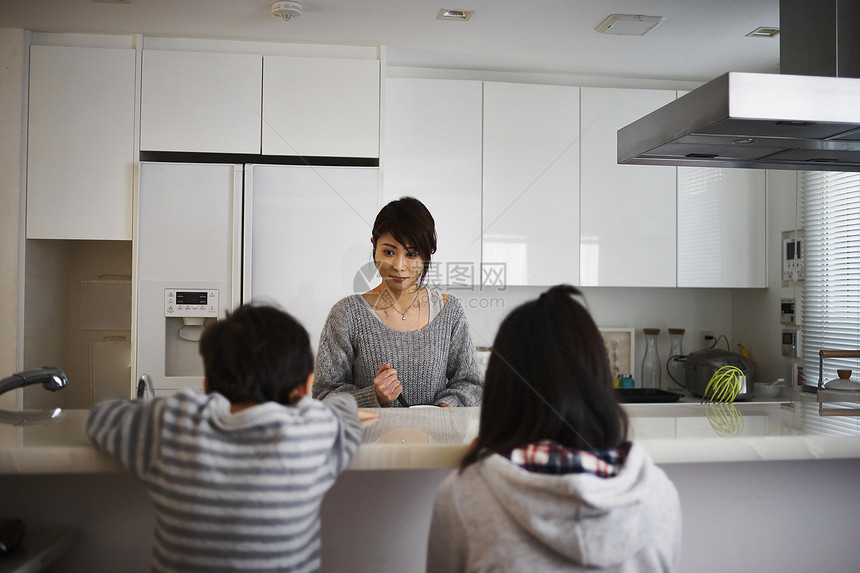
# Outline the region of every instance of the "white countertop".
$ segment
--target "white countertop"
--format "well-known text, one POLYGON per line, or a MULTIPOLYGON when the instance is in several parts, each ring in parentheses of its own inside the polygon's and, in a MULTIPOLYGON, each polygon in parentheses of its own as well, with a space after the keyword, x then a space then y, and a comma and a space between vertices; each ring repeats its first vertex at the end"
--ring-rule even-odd
MULTIPOLYGON (((659 464, 683 463, 860 458, 860 417, 820 417, 814 397, 803 397, 793 402, 749 402, 719 405, 704 405, 691 401, 672 404, 625 404, 631 423, 631 438, 640 442, 659 464)), ((480 408, 423 408, 419 409, 378 409, 380 420, 365 427, 363 443, 350 466, 350 470, 454 468, 477 432, 480 408)), ((57 421, 46 424, 13 425, 0 422, 0 474, 90 473, 124 471, 120 465, 90 445, 83 432, 87 410, 69 410, 57 421)))

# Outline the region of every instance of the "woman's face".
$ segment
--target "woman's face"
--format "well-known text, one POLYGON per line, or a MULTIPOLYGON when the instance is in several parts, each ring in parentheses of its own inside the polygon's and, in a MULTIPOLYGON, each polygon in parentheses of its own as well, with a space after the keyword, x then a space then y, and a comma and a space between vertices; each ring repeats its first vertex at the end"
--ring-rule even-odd
POLYGON ((384 285, 393 290, 405 290, 413 288, 417 284, 423 270, 424 261, 416 251, 408 248, 395 240, 390 233, 385 233, 378 238, 374 245, 374 256, 377 268, 383 280, 384 285))

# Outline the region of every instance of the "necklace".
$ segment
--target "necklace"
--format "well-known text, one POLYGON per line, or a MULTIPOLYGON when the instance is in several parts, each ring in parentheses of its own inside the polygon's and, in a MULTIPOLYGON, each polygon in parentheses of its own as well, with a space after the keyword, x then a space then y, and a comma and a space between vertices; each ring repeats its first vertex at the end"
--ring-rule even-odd
MULTIPOLYGON (((401 314, 402 320, 405 321, 406 319, 406 313, 400 311, 395 305, 393 301, 391 307, 400 314, 401 314)), ((408 310, 415 302, 418 298, 420 294, 420 288, 418 292, 416 295, 410 303, 406 308, 408 313, 408 310)))

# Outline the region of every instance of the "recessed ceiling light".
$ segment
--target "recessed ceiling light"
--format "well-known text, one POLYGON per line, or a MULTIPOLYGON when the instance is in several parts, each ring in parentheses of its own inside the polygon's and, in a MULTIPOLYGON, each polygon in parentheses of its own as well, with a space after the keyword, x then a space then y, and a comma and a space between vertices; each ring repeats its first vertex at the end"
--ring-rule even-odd
POLYGON ((474 11, 472 10, 463 10, 445 9, 441 9, 437 15, 437 19, 444 20, 455 20, 466 21, 470 19, 474 11))
POLYGON ((612 14, 597 26, 596 31, 601 33, 623 35, 643 35, 652 29, 665 19, 663 17, 627 14, 612 14))
POLYGON ((775 27, 759 27, 754 30, 746 35, 748 37, 773 37, 779 34, 780 29, 775 27))

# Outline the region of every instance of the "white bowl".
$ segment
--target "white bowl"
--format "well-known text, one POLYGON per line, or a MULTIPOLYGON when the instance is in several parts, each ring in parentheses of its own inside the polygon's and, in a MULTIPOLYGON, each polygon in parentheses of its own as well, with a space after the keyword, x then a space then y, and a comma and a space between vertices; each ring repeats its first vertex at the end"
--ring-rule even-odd
POLYGON ((761 398, 776 398, 779 394, 782 387, 778 385, 774 386, 763 383, 754 383, 754 393, 756 397, 761 398))

